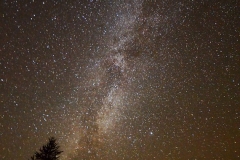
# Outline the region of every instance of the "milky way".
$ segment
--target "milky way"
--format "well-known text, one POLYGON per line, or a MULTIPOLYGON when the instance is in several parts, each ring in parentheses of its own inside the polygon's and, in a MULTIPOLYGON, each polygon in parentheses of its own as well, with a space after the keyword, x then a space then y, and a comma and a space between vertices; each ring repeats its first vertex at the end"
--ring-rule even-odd
POLYGON ((236 159, 240 157, 239 125, 240 83, 239 14, 239 2, 233 0, 228 2, 168 0, 158 1, 137 0, 127 1, 98 1, 94 0, 84 1, 37 1, 31 0, 23 2, 13 1, 5 1, 1 2, 0 49, 1 67, 0 146, 0 159, 22 160, 27 159, 47 141, 48 137, 55 136, 62 150, 61 159, 66 160, 89 159, 129 160, 162 159, 236 159))
MULTIPOLYGON (((118 134, 117 128, 121 125, 121 121, 125 118, 124 112, 128 111, 127 105, 128 106, 133 103, 137 103, 136 101, 127 98, 136 91, 133 87, 137 78, 135 76, 141 76, 138 81, 146 76, 146 66, 150 65, 140 57, 140 53, 136 53, 136 55, 132 55, 128 50, 136 50, 133 52, 141 52, 127 44, 133 43, 134 39, 139 39, 140 34, 145 34, 136 32, 138 26, 144 22, 139 17, 141 13, 142 2, 139 1, 128 4, 122 3, 116 5, 116 18, 113 25, 111 26, 110 33, 104 41, 107 44, 102 44, 104 47, 103 51, 97 52, 87 65, 86 78, 79 86, 84 86, 84 90, 89 91, 81 96, 89 100, 90 105, 86 105, 86 111, 79 115, 79 117, 86 117, 86 119, 80 121, 81 126, 76 136, 73 140, 77 149, 76 153, 82 155, 81 151, 85 149, 89 153, 95 152, 96 158, 101 152, 105 152, 94 146, 97 142, 101 146, 105 143, 110 143, 107 145, 113 145, 114 143, 108 139, 112 138, 118 134), (87 139, 88 144, 84 143, 87 139)), ((71 154, 73 146, 71 146, 68 151, 71 154)), ((74 135, 77 131, 73 131, 74 135)), ((80 105, 84 107, 84 104, 80 105)))

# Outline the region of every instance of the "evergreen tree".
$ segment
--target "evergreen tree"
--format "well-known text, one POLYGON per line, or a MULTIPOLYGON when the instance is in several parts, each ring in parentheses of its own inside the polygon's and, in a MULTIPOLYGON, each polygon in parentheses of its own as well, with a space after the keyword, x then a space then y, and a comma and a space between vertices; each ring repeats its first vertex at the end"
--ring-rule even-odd
POLYGON ((59 160, 59 155, 64 151, 60 151, 59 148, 60 148, 56 142, 56 139, 53 137, 51 137, 46 145, 43 145, 42 148, 39 149, 39 152, 35 152, 34 156, 31 157, 31 160, 59 160))

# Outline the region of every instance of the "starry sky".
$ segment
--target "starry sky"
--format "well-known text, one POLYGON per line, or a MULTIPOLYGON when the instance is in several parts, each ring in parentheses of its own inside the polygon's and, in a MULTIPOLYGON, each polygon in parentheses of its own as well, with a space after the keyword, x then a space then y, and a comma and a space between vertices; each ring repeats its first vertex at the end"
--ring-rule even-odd
POLYGON ((215 159, 240 159, 240 4, 238 0, 220 1, 208 0, 113 0, 72 0, 66 1, 58 0, 2 0, 0 6, 0 97, 0 160, 26 160, 45 143, 50 136, 54 136, 64 152, 60 155, 62 160, 76 160, 80 159, 91 160, 130 160, 215 159))

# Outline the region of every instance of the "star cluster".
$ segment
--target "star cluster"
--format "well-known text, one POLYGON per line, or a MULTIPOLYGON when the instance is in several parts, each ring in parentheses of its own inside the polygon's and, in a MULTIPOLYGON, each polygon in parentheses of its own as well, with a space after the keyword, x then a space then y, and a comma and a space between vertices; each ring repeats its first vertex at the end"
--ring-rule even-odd
POLYGON ((174 0, 151 1, 145 0, 109 1, 93 0, 79 1, 75 0, 67 1, 38 1, 34 0, 22 1, 12 1, 6 0, 1 2, 0 62, 1 70, 0 78, 1 88, 0 125, 0 159, 23 160, 29 158, 51 136, 55 136, 62 150, 61 159, 65 160, 86 159, 112 159, 116 160, 129 159, 137 160, 156 159, 236 159, 240 158, 240 127, 239 123, 240 113, 240 27, 240 6, 238 1, 203 1, 174 0))

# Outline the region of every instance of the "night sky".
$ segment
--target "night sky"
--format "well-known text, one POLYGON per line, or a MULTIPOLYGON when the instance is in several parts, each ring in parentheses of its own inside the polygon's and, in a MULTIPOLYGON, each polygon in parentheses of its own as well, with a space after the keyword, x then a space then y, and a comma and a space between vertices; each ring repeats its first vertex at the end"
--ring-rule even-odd
POLYGON ((26 160, 47 141, 50 136, 56 137, 62 151, 61 160, 68 160, 93 159, 100 160, 138 160, 209 159, 240 159, 240 4, 238 0, 161 0, 157 1, 125 0, 118 1, 98 0, 45 1, 37 0, 2 0, 0 6, 0 134, 0 160, 26 160))

